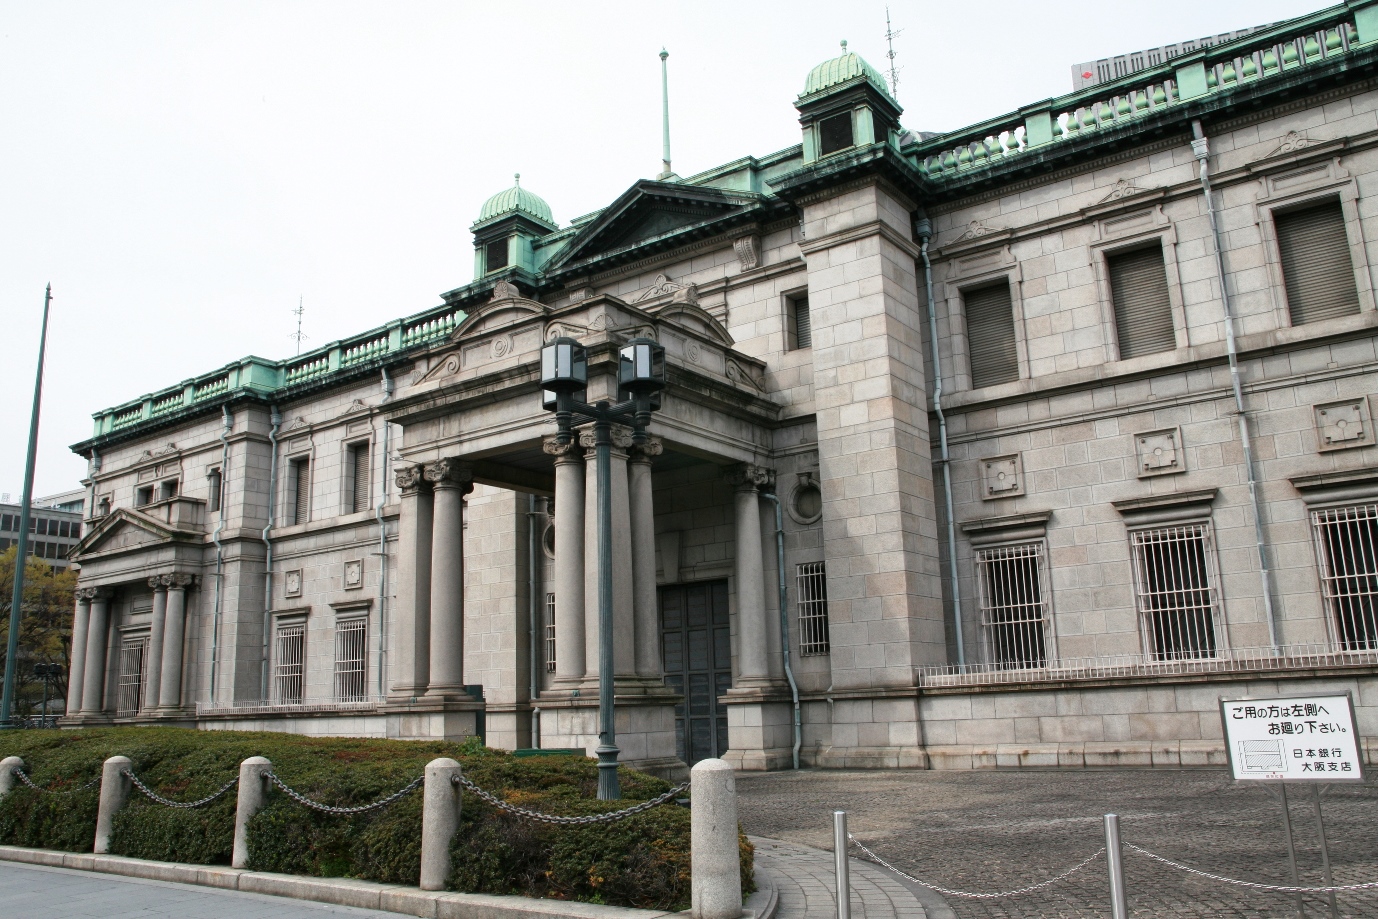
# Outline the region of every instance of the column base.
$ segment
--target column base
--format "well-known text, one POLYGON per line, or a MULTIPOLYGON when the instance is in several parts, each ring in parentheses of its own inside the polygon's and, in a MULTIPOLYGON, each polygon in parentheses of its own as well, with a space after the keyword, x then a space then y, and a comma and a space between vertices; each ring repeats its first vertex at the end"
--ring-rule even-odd
POLYGON ((758 688, 734 688, 721 696, 720 703, 727 705, 729 748, 722 758, 736 769, 742 771, 766 771, 791 768, 793 761, 793 710, 788 697, 781 699, 778 691, 764 691, 758 688))
POLYGON ((386 716, 386 737, 394 739, 461 741, 477 734, 478 717, 484 710, 484 704, 461 692, 459 699, 425 697, 414 703, 390 704, 383 709, 386 716))
MULTIPOLYGON (((625 684, 619 680, 615 689, 615 742, 619 749, 619 764, 674 782, 687 780, 689 767, 678 757, 675 727, 675 706, 680 697, 660 683, 638 680, 625 684)), ((599 704, 596 684, 591 688, 545 691, 536 703, 541 709, 541 746, 547 748, 581 748, 592 758, 599 743, 599 704)))

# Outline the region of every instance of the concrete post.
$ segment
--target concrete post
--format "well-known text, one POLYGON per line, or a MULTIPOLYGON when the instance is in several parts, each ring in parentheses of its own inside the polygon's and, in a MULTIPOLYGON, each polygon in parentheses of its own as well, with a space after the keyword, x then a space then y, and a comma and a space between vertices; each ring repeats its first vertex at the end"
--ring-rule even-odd
POLYGON ((167 711, 175 710, 181 707, 182 701, 183 651, 186 615, 186 590, 193 580, 191 576, 183 574, 175 574, 167 577, 168 586, 166 611, 165 634, 160 664, 159 696, 158 703, 160 709, 167 711))
POLYGON ((463 693, 464 633, 464 591, 463 516, 464 498, 473 488, 472 475, 469 469, 455 459, 444 459, 426 465, 424 475, 433 488, 433 517, 429 667, 429 685, 427 696, 456 696, 463 693))
POLYGON ((632 543, 632 573, 633 577, 636 671, 643 678, 660 679, 663 675, 660 623, 656 577, 656 547, 651 463, 653 457, 663 452, 663 445, 659 438, 649 438, 645 445, 633 446, 629 467, 629 508, 632 543))
POLYGON ((97 854, 109 854, 110 842, 114 817, 125 805, 132 787, 130 780, 123 772, 132 769, 132 761, 126 756, 114 756, 106 759, 103 765, 97 821, 93 852, 97 854))
POLYGON ((160 702, 159 686, 161 682, 167 614, 168 580, 166 576, 156 576, 148 578, 148 584, 154 590, 150 627, 150 639, 147 656, 147 672, 142 709, 146 711, 156 709, 160 702))
POLYGON ((18 778, 14 774, 16 770, 23 770, 27 767, 21 757, 15 756, 10 756, 0 760, 0 801, 13 789, 18 778))
POLYGON ((456 782, 462 774, 462 766, 451 758, 437 758, 428 763, 425 770, 420 877, 420 889, 425 890, 443 890, 451 869, 450 844, 459 827, 461 813, 462 795, 456 782))
POLYGON ((109 596, 101 592, 91 599, 83 675, 83 687, 81 697, 81 713, 99 714, 103 709, 106 674, 106 661, 108 645, 108 624, 109 596))
POLYGON ((68 716, 75 715, 81 710, 87 640, 88 636, 91 601, 97 594, 96 588, 79 588, 75 591, 76 603, 72 632, 72 640, 68 678, 69 687, 65 712, 68 716))
POLYGON ((555 457, 555 544, 554 577, 556 641, 556 682, 568 684, 582 681, 586 671, 585 619, 585 474, 577 440, 561 446, 553 437, 546 437, 542 444, 544 452, 555 457))
POLYGON ((740 862, 734 771, 728 763, 720 759, 704 759, 691 769, 691 898, 693 919, 738 919, 742 914, 740 862))
POLYGON ((247 839, 247 823, 266 803, 268 784, 266 774, 272 771, 272 764, 267 758, 256 756, 242 761, 240 769, 232 857, 232 868, 247 869, 249 858, 247 839))

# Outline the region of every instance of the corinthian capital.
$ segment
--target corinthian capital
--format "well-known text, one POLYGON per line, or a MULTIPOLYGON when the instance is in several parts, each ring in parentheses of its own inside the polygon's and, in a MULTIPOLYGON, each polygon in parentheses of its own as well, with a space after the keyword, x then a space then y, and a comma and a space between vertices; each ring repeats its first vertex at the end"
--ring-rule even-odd
POLYGON ((473 488, 473 477, 471 468, 467 465, 454 458, 444 458, 434 462, 426 464, 424 473, 425 479, 431 483, 433 487, 443 488, 445 487, 462 488, 466 493, 473 488))
POLYGON ((769 468, 750 463, 742 463, 727 467, 724 472, 725 479, 734 486, 740 488, 757 488, 774 484, 775 476, 774 470, 769 468))
POLYGON ((89 602, 100 595, 100 588, 86 587, 84 588, 77 588, 74 593, 77 600, 89 602))
POLYGON ((147 582, 149 587, 155 590, 161 590, 166 589, 169 585, 169 575, 156 575, 148 578, 147 582))
POLYGON ((397 468, 395 476, 395 481, 398 488, 404 494, 418 490, 424 480, 424 468, 420 465, 407 465, 397 468))
POLYGON ((568 457, 577 457, 581 455, 581 445, 573 439, 564 444, 559 443, 555 435, 546 435, 542 441, 542 451, 546 454, 559 458, 568 457))
POLYGON ((663 442, 659 437, 649 436, 645 444, 633 444, 630 449, 630 456, 633 462, 649 462, 653 457, 661 455, 664 449, 663 442))
MULTIPOLYGON (((611 444, 613 448, 625 451, 633 444, 633 437, 631 428, 621 425, 613 424, 611 428, 611 444)), ((592 427, 586 427, 579 432, 579 441, 581 446, 591 450, 596 446, 596 436, 592 427)))
POLYGON ((169 575, 165 576, 169 589, 175 590, 179 589, 183 590, 194 585, 197 579, 192 575, 183 573, 174 573, 169 575))

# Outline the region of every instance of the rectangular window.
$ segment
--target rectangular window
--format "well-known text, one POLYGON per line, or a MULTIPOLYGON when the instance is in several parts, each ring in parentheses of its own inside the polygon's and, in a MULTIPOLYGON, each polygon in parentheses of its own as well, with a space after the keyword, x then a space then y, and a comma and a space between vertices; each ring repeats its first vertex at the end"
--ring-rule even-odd
POLYGON ((14 517, 9 514, 0 515, 0 530, 7 531, 17 528, 14 517))
POLYGON ((1019 367, 1010 288, 1007 279, 996 284, 962 292, 965 310, 968 343, 973 388, 979 388, 1011 382, 1019 380, 1019 367))
POLYGON ((998 667, 1010 669, 1047 667, 1048 621, 1043 585, 1043 546, 1039 543, 977 550, 979 599, 982 625, 986 641, 987 660, 998 667))
POLYGON ((1360 309, 1342 207, 1337 199, 1322 204, 1275 214, 1274 219, 1291 322, 1294 326, 1358 313, 1360 309))
POLYGON ((1162 247, 1156 244, 1151 247, 1106 255, 1113 305, 1120 360, 1176 349, 1176 340, 1162 247))
POLYGON ((1338 648, 1345 651, 1378 650, 1378 503, 1312 511, 1312 520, 1320 561, 1323 592, 1334 626, 1338 648))
POLYGON ((71 538, 77 539, 81 539, 81 530, 82 524, 79 522, 73 522, 71 526, 71 538))
POLYGON ((1217 655, 1217 634, 1218 600, 1215 586, 1214 557, 1207 524, 1189 524, 1163 528, 1131 532, 1136 600, 1146 648, 1153 661, 1211 658, 1217 655))
POLYGON ((811 316, 807 295, 786 298, 786 351, 811 348, 811 316))
POLYGON ((797 604, 800 627, 800 655, 820 655, 829 653, 830 648, 825 563, 821 561, 796 565, 797 604))
POLYGON ((153 486, 145 486, 137 489, 136 496, 136 506, 142 506, 153 503, 153 486))
POLYGON ((58 534, 60 538, 70 538, 70 523, 67 521, 59 521, 59 530, 58 534))
POLYGON ((223 497, 222 491, 223 487, 221 469, 213 468, 207 473, 208 491, 209 495, 208 502, 208 510, 213 513, 220 511, 223 497))
POLYGON ((369 509, 370 481, 370 452, 368 442, 349 445, 348 450, 348 459, 347 468, 349 481, 347 483, 349 512, 356 513, 369 509))
POLYGON ((508 255, 508 240, 504 238, 487 244, 485 251, 485 272, 491 272, 505 267, 509 264, 508 255))
POLYGON ((121 644, 116 696, 117 704, 116 716, 127 717, 135 715, 142 708, 145 679, 145 668, 146 652, 149 640, 147 635, 134 638, 124 638, 121 644))
POLYGON ((179 492, 179 481, 175 479, 160 482, 160 500, 167 500, 177 496, 179 492))
POLYGON ((304 646, 305 624, 281 625, 277 631, 274 668, 274 698, 278 703, 297 704, 303 701, 304 678, 304 646))
POLYGON ((820 147, 820 155, 825 156, 853 146, 853 128, 851 112, 846 112, 823 119, 819 123, 820 147))
POLYGON ((363 701, 366 689, 367 621, 364 617, 338 622, 336 633, 335 658, 335 694, 338 701, 363 701))
POLYGON ((308 523, 310 516, 310 462, 307 457, 289 460, 288 491, 288 509, 289 525, 308 523))
POLYGON ((555 619, 555 595, 552 591, 546 594, 545 607, 545 668, 547 673, 554 673, 556 669, 556 642, 555 619))

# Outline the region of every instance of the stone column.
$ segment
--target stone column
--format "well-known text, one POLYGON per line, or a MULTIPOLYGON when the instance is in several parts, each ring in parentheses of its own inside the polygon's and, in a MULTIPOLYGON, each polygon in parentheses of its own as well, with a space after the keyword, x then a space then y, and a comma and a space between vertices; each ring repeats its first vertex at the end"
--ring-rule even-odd
POLYGON ((433 514, 433 493, 425 479, 422 465, 399 467, 395 480, 400 493, 399 531, 397 553, 398 576, 395 617, 397 634, 395 658, 389 661, 389 669, 393 677, 390 688, 392 695, 406 699, 424 694, 429 680, 433 514))
POLYGON ((543 452, 555 457, 555 547, 554 570, 556 657, 556 683, 581 682, 585 675, 585 474, 577 441, 561 445, 550 435, 543 440, 543 452))
POLYGON ((651 437, 645 445, 634 445, 631 450, 628 474, 629 508, 632 561, 635 640, 635 668, 639 676, 654 680, 663 679, 660 622, 656 581, 656 548, 651 459, 663 452, 663 444, 659 438, 651 437))
MULTIPOLYGON (((633 442, 629 428, 613 425, 610 455, 610 472, 614 653, 614 673, 617 678, 635 676, 636 666, 630 523, 628 501, 627 451, 633 442)), ((599 674, 599 640, 598 501, 595 436, 591 427, 580 431, 580 445, 586 448, 585 545, 586 673, 589 678, 596 681, 599 674)))
POLYGON ((146 664, 147 674, 142 710, 149 711, 156 709, 160 703, 161 666, 164 654, 168 580, 166 576, 155 576, 148 579, 148 584, 154 590, 150 629, 150 641, 146 664))
POLYGON ((160 710, 176 710, 181 708, 186 602, 186 591, 194 582, 194 577, 184 574, 166 575, 167 597, 165 634, 162 651, 158 706, 160 710))
POLYGON ((81 706, 82 714, 98 714, 103 710, 108 642, 109 593, 101 589, 92 597, 87 635, 81 706))
POLYGON ((434 513, 432 547, 429 677, 427 696, 457 696, 463 693, 464 638, 464 615, 463 507, 465 496, 473 489, 472 472, 456 459, 446 458, 426 465, 424 473, 434 492, 434 513))
POLYGON ((95 588, 79 588, 75 591, 76 603, 72 633, 72 641, 68 679, 69 685, 66 709, 66 715, 76 715, 81 709, 91 602, 98 592, 95 588))
POLYGON ((735 486, 735 559, 734 572, 738 634, 738 672, 733 686, 739 687, 769 684, 768 647, 769 630, 766 613, 761 521, 757 488, 773 482, 773 470, 744 462, 727 470, 727 480, 735 486))

